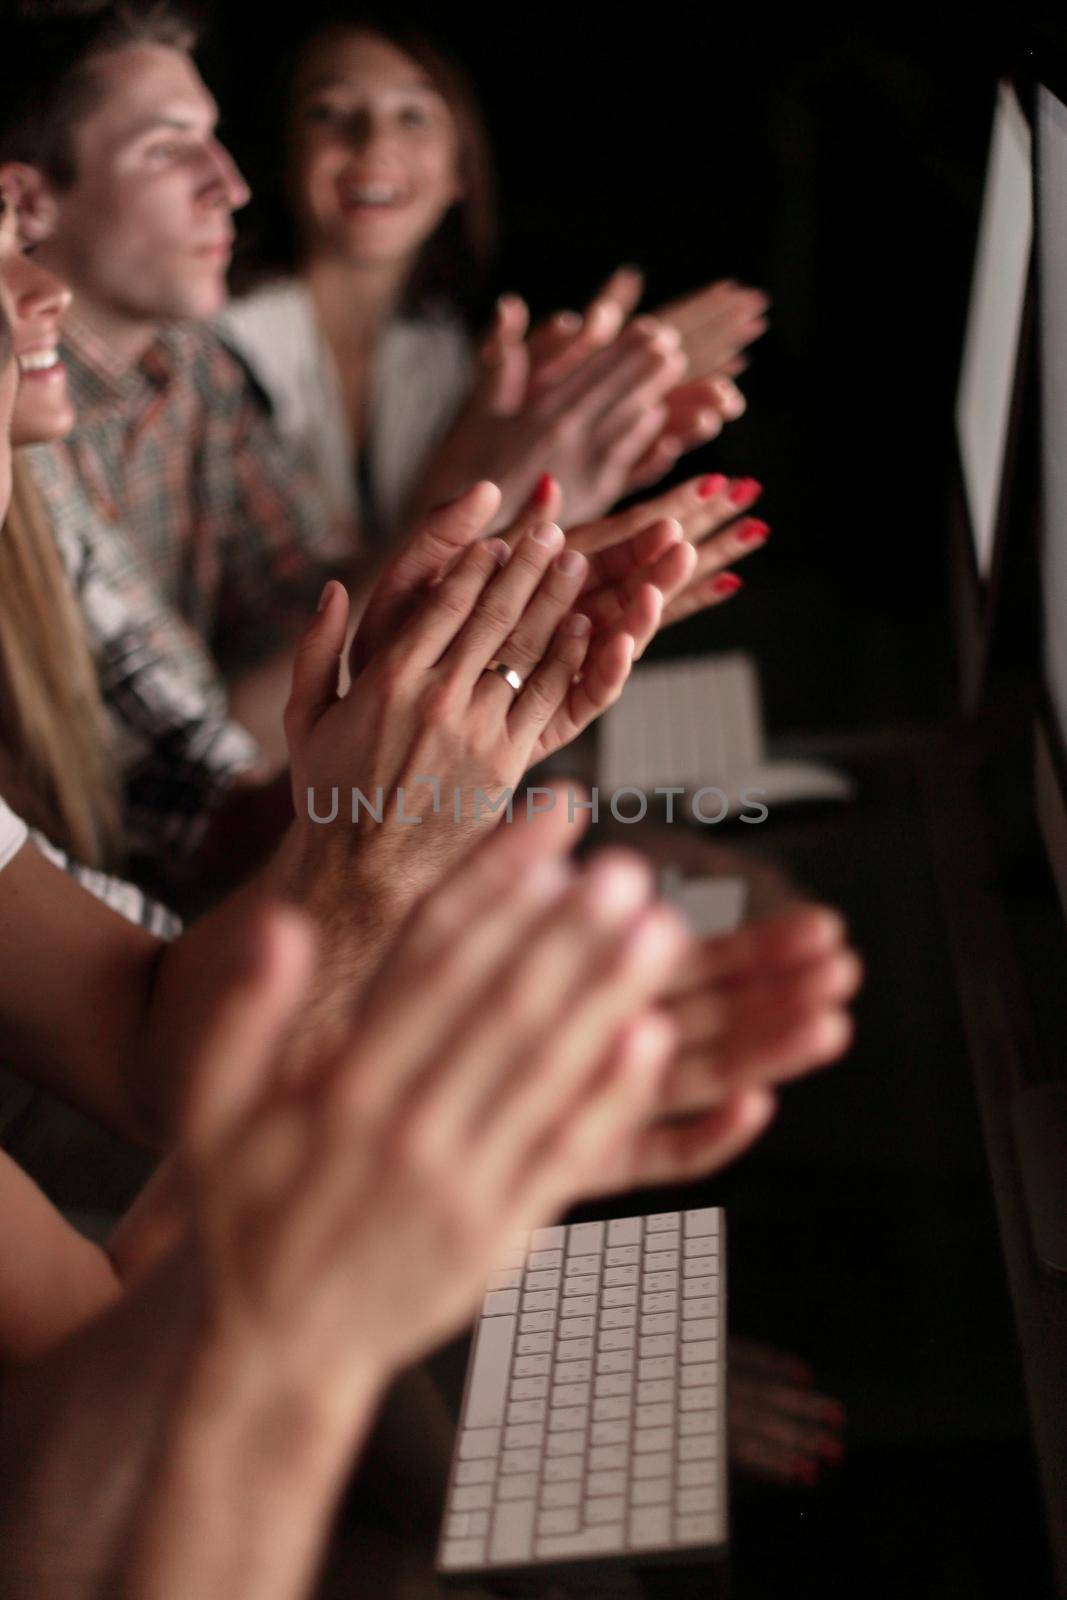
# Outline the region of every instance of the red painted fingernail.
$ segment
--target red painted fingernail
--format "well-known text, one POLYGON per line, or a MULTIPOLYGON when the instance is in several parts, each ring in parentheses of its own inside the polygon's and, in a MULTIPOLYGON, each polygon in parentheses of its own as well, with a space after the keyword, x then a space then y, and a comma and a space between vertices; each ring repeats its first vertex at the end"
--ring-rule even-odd
POLYGON ((763 543, 769 535, 770 529, 766 523, 758 519, 746 519, 739 527, 736 534, 738 542, 746 545, 763 543))
POLYGON ((721 492, 728 480, 724 475, 716 473, 707 476, 701 479, 697 487, 697 494, 700 499, 706 500, 721 492))
POLYGON ((712 588, 715 595, 726 596, 736 593, 742 586, 742 580, 733 573, 723 573, 715 579, 712 588))
POLYGON ((547 505, 552 498, 556 487, 556 481, 551 474, 543 473, 538 480, 534 493, 534 504, 540 506, 547 505))
POLYGON ((732 504, 741 507, 751 504, 762 492, 762 485, 756 480, 749 478, 743 478, 736 481, 731 487, 728 494, 728 498, 732 504))

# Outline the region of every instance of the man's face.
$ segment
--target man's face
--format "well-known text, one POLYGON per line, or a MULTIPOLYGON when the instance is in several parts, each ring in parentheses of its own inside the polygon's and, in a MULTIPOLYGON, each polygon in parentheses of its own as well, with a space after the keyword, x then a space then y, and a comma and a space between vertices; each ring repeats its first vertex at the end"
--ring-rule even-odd
POLYGON ((113 323, 147 324, 211 317, 222 307, 233 236, 232 215, 250 196, 237 168, 215 136, 217 109, 188 56, 173 48, 146 44, 100 55, 94 66, 102 97, 74 134, 75 179, 71 188, 55 193, 56 222, 42 248, 41 257, 71 283, 77 297, 113 323))

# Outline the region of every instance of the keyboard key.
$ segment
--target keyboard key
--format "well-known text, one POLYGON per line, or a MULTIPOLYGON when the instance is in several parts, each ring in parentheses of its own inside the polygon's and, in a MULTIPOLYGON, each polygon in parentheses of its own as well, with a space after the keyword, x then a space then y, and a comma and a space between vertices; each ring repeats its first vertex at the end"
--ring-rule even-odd
POLYGON ((557 1376, 562 1375, 563 1367, 576 1367, 578 1363, 591 1364, 594 1348, 592 1337, 568 1338, 565 1344, 557 1348, 555 1372, 557 1376))
POLYGON ((673 1356, 677 1347, 676 1337, 672 1334, 664 1334, 641 1338, 640 1344, 640 1353, 642 1357, 673 1356))
POLYGON ((603 1221, 571 1225, 569 1232, 568 1249, 570 1255, 579 1256, 586 1254, 598 1254, 603 1250, 605 1229, 603 1221))
POLYGON ((667 1476, 637 1480, 632 1484, 630 1498, 632 1505, 636 1507, 654 1504, 665 1504, 671 1499, 671 1481, 667 1476))
POLYGON ((552 1389, 551 1402, 553 1407, 569 1407, 585 1405, 589 1398, 590 1390, 590 1384, 586 1383, 578 1384, 558 1384, 552 1389))
POLYGON ((542 1270, 554 1270, 557 1276, 562 1266, 564 1253, 560 1250, 533 1252, 527 1260, 527 1272, 530 1273, 542 1270))
POLYGON ((496 1291, 486 1294, 483 1303, 482 1313, 483 1317, 491 1317, 499 1315, 511 1315, 517 1312, 519 1307, 519 1294, 517 1289, 496 1291))
POLYGON ((575 1533, 579 1528, 579 1514, 576 1508, 559 1508, 546 1510, 539 1515, 537 1522, 537 1530, 539 1535, 575 1533))
POLYGON ((699 1257, 687 1257, 683 1263, 683 1277, 687 1280, 702 1277, 708 1277, 714 1286, 718 1287, 719 1279, 717 1258, 710 1258, 706 1256, 699 1257))
POLYGON ((684 1437, 705 1433, 716 1432, 719 1424, 717 1412, 709 1411, 681 1412, 678 1420, 679 1424, 679 1434, 684 1437))
POLYGON ((635 1326, 637 1314, 635 1305, 619 1307, 603 1310, 600 1317, 600 1329, 609 1329, 635 1326))
POLYGON ((575 1534, 538 1537, 534 1547, 535 1555, 540 1559, 548 1560, 613 1552, 621 1547, 623 1530, 621 1525, 607 1524, 603 1526, 588 1527, 575 1534))
POLYGON ((580 1315, 584 1316, 595 1315, 598 1309, 597 1298, 594 1294, 575 1294, 577 1295, 564 1297, 561 1303, 561 1316, 565 1318, 571 1316, 580 1315))
POLYGON ((632 1381, 629 1372, 607 1373, 598 1376, 595 1382, 594 1391, 597 1396, 628 1396, 631 1389, 632 1381))
POLYGON ((645 1243, 646 1259, 659 1259, 664 1253, 679 1252, 681 1243, 680 1235, 676 1231, 652 1235, 647 1238, 645 1243))
POLYGON ((632 1284, 636 1286, 638 1275, 638 1265, 606 1268, 603 1276, 604 1286, 608 1289, 632 1284))
POLYGON ((701 1317, 682 1322, 682 1342, 705 1338, 713 1338, 717 1336, 718 1327, 717 1320, 711 1317, 701 1317))
POLYGON ((604 1258, 605 1267, 629 1265, 638 1265, 640 1258, 640 1246, 618 1246, 610 1248, 606 1251, 604 1258))
POLYGON ((498 1453, 500 1441, 500 1428, 485 1428, 473 1430, 464 1430, 459 1439, 458 1452, 460 1460, 482 1459, 495 1457, 498 1453))
POLYGON ((513 1367, 513 1376, 520 1377, 547 1376, 551 1368, 551 1356, 547 1354, 522 1355, 517 1358, 513 1367))
POLYGON ((714 1514, 679 1516, 675 1522, 675 1535, 677 1540, 684 1544, 721 1543, 718 1519, 714 1514))
POLYGON ((671 1379, 661 1379, 639 1382, 636 1391, 636 1399, 638 1404, 656 1403, 673 1400, 674 1394, 674 1385, 671 1379))
POLYGON ((687 1299, 710 1294, 717 1286, 717 1278, 702 1276, 700 1277, 687 1277, 683 1279, 683 1298, 687 1299))
POLYGON ((581 1480, 583 1469, 582 1457, 578 1456, 547 1459, 544 1463, 543 1477, 546 1484, 552 1484, 572 1480, 581 1480))
POLYGON ((567 1340, 581 1336, 591 1336, 595 1329, 595 1320, 589 1316, 577 1316, 561 1319, 558 1330, 558 1337, 560 1341, 567 1340))
POLYGON ((515 1348, 518 1355, 524 1355, 551 1352, 554 1335, 550 1332, 531 1334, 523 1334, 518 1337, 515 1348))
POLYGON ((647 1548, 669 1544, 671 1535, 671 1518, 669 1505, 638 1507, 631 1511, 629 1522, 629 1543, 632 1548, 647 1548))
POLYGON ((719 1242, 717 1238, 709 1237, 686 1238, 684 1245, 684 1254, 687 1259, 712 1256, 717 1256, 719 1251, 719 1242))
POLYGON ((614 1444, 590 1447, 588 1462, 590 1471, 625 1471, 628 1461, 628 1451, 626 1446, 614 1444))
POLYGON ((677 1445, 677 1455, 679 1462, 687 1462, 711 1459, 717 1455, 716 1440, 713 1435, 702 1435, 697 1437, 679 1438, 677 1445))
POLYGON ((500 1471, 502 1475, 509 1475, 536 1472, 540 1461, 540 1449, 528 1447, 504 1451, 501 1457, 500 1471))
POLYGON ((684 1230, 686 1237, 705 1236, 717 1236, 719 1232, 719 1223, 716 1211, 712 1208, 701 1208, 686 1211, 684 1215, 684 1230))
POLYGON ((673 1425, 674 1407, 667 1403, 637 1405, 634 1418, 635 1427, 639 1429, 669 1427, 673 1425))
MULTIPOLYGON (((633 1348, 636 1341, 635 1329, 631 1326, 604 1330, 599 1334, 598 1347, 601 1352, 633 1348)), ((670 1342, 673 1349, 674 1340, 670 1342)))
POLYGON ((582 1256, 569 1256, 566 1262, 565 1271, 567 1280, 574 1276, 587 1275, 597 1276, 599 1270, 601 1258, 597 1255, 584 1255, 582 1256))
POLYGON ((546 1442, 546 1454, 550 1457, 580 1455, 584 1448, 584 1432, 549 1433, 546 1442))
POLYGON ((533 1333, 551 1330, 555 1324, 555 1315, 552 1311, 526 1312, 520 1318, 519 1328, 521 1333, 533 1333))
POLYGON ((525 1502, 498 1505, 494 1518, 488 1553, 491 1560, 499 1562, 526 1560, 530 1553, 535 1512, 534 1501, 525 1502))
MULTIPOLYGON (((558 1384, 575 1382, 588 1383, 592 1378, 592 1359, 586 1359, 577 1361, 558 1361, 553 1372, 553 1383, 558 1384)), ((574 1341, 578 1343, 585 1341, 574 1341)))
POLYGON ((704 1487, 690 1487, 679 1490, 675 1502, 675 1510, 679 1515, 698 1514, 708 1514, 714 1510, 715 1496, 704 1487))
POLYGON ((646 1293, 642 1298, 642 1311, 646 1314, 673 1312, 677 1304, 677 1297, 675 1293, 646 1293))
POLYGON ((612 1497, 624 1494, 626 1485, 626 1472, 619 1470, 598 1470, 590 1472, 586 1482, 586 1492, 589 1497, 607 1496, 612 1497))
POLYGON ((487 1290, 492 1291, 515 1289, 521 1288, 523 1274, 519 1268, 491 1272, 487 1281, 487 1290))
POLYGON ((528 1425, 509 1426, 504 1429, 504 1446, 509 1449, 539 1445, 543 1429, 540 1424, 526 1424, 528 1425))
POLYGON ((566 1292, 567 1296, 580 1295, 594 1295, 597 1287, 597 1279, 595 1275, 569 1275, 566 1280, 566 1292))
POLYGON ((497 1499, 502 1502, 523 1501, 536 1496, 538 1479, 535 1472, 501 1477, 497 1489, 497 1499))
POLYGON ((608 1523, 622 1523, 625 1509, 625 1499, 621 1496, 610 1496, 599 1499, 590 1500, 584 1507, 584 1519, 587 1525, 592 1526, 608 1523))
POLYGON ((661 1428, 639 1429, 635 1430, 633 1438, 633 1449, 636 1455, 646 1452, 661 1452, 669 1450, 673 1439, 673 1430, 670 1426, 661 1428))
POLYGON ((621 1394, 617 1396, 612 1396, 596 1399, 593 1404, 593 1421, 598 1422, 618 1420, 629 1416, 631 1408, 631 1402, 628 1394, 621 1394))
POLYGON ((524 1312, 552 1311, 559 1303, 559 1294, 555 1291, 547 1291, 539 1290, 525 1295, 522 1303, 524 1312))
POLYGON ((704 1296, 699 1298, 684 1299, 682 1309, 683 1322, 692 1319, 702 1319, 716 1315, 719 1309, 718 1296, 704 1296))
POLYGON ((548 1375, 526 1378, 517 1378, 513 1380, 510 1393, 510 1400, 517 1401, 538 1400, 547 1396, 549 1385, 548 1375))
POLYGON ((714 1339, 684 1342, 681 1349, 681 1358, 683 1365, 691 1365, 697 1362, 712 1362, 716 1360, 718 1355, 718 1341, 714 1339))
POLYGON ((566 1228, 561 1225, 535 1230, 529 1235, 529 1251, 534 1252, 546 1250, 563 1250, 566 1237, 566 1228))
POLYGON ((710 1386, 714 1384, 718 1376, 716 1365, 711 1363, 682 1366, 680 1379, 682 1388, 706 1386, 710 1386))
POLYGON ((628 1306, 635 1306, 637 1301, 637 1285, 633 1284, 613 1288, 609 1287, 601 1293, 601 1303, 603 1307, 608 1308, 628 1306))
POLYGON ((676 1292, 678 1281, 678 1271, 657 1271, 655 1272, 646 1272, 643 1281, 643 1288, 647 1293, 666 1292, 676 1292))
MULTIPOLYGON (((581 1503, 582 1493, 582 1485, 578 1479, 545 1484, 542 1488, 539 1502, 542 1508, 549 1509, 577 1506, 581 1503)), ((565 1460, 577 1460, 573 1458, 563 1458, 565 1460)))
POLYGON ((634 1356, 633 1349, 623 1349, 599 1353, 597 1360, 597 1374, 627 1372, 632 1368, 634 1356))
POLYGON ((451 1497, 451 1508, 456 1511, 464 1511, 489 1508, 492 1503, 493 1494, 491 1484, 480 1484, 455 1488, 451 1497))
POLYGON ((677 1317, 674 1311, 642 1316, 641 1327, 641 1332, 644 1337, 662 1334, 668 1334, 675 1335, 677 1328, 677 1317))
POLYGON ((718 1471, 715 1461, 709 1460, 690 1462, 679 1464, 677 1471, 677 1482, 680 1488, 716 1485, 718 1471))
POLYGON ((680 1214, 676 1212, 668 1212, 648 1216, 645 1220, 646 1233, 652 1235, 663 1232, 677 1231, 680 1226, 680 1214))
POLYGON ((675 1359, 672 1355, 641 1359, 638 1364, 638 1376, 640 1380, 672 1378, 676 1368, 675 1359))
POLYGON ((583 1406, 562 1406, 551 1410, 549 1414, 549 1428, 551 1432, 566 1432, 576 1429, 585 1429, 588 1418, 587 1408, 583 1406))
POLYGON ((600 1446, 624 1444, 628 1441, 630 1432, 629 1419, 598 1422, 593 1423, 590 1432, 590 1440, 591 1446, 600 1446))
POLYGON ((608 1223, 607 1240, 608 1245, 635 1245, 641 1242, 642 1230, 640 1218, 613 1219, 608 1223))
POLYGON ((667 1452, 641 1454, 633 1458, 632 1471, 635 1482, 650 1478, 670 1477, 671 1469, 671 1455, 667 1452))
POLYGON ((527 1294, 539 1291, 554 1291, 558 1289, 561 1279, 560 1270, 527 1270, 524 1280, 524 1288, 527 1294))
POLYGON ((718 1391, 713 1385, 682 1390, 679 1397, 680 1409, 683 1414, 692 1411, 717 1408, 719 1398, 718 1391))
POLYGON ((484 1559, 484 1544, 482 1539, 458 1539, 444 1541, 441 1553, 441 1565, 448 1569, 461 1570, 468 1567, 481 1566, 484 1559))
MULTIPOLYGON (((486 1426, 498 1425, 502 1422, 511 1354, 516 1332, 516 1319, 514 1315, 495 1315, 488 1315, 479 1323, 471 1365, 464 1415, 464 1427, 477 1429, 486 1426)), ((517 1301, 517 1294, 513 1291, 502 1291, 504 1295, 517 1301)), ((486 1302, 500 1296, 487 1295, 486 1302)))
POLYGON ((509 1404, 506 1421, 510 1425, 542 1422, 547 1408, 547 1399, 515 1401, 509 1404))
POLYGON ((497 1463, 495 1459, 465 1461, 458 1463, 455 1476, 456 1485, 467 1485, 491 1482, 495 1476, 497 1463))

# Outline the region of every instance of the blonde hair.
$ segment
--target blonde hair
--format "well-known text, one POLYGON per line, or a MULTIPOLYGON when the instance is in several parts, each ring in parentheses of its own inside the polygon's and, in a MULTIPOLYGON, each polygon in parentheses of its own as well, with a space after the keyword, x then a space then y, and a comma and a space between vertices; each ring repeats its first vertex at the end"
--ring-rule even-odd
POLYGON ((0 532, 0 792, 25 819, 82 863, 102 868, 118 864, 121 833, 117 780, 96 673, 78 609, 42 505, 27 470, 15 454, 10 512, 0 532))

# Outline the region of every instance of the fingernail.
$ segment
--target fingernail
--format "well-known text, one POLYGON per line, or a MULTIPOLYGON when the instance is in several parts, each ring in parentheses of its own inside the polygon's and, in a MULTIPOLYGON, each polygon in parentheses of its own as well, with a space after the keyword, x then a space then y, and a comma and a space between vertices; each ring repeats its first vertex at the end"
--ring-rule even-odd
POLYGON ((729 490, 728 497, 732 504, 741 507, 752 503, 762 492, 762 486, 758 481, 751 478, 743 478, 736 481, 729 490))
POLYGON ((501 566, 507 564, 511 554, 510 547, 502 539, 491 539, 486 542, 486 547, 501 566))
POLYGON ((533 541, 548 547, 556 545, 563 537, 561 530, 555 524, 543 524, 531 529, 530 536, 533 541))
POLYGON ((715 594, 721 596, 727 596, 736 593, 742 586, 742 580, 733 573, 724 573, 716 578, 712 587, 715 594))
POLYGON ((582 613, 576 612, 566 618, 562 626, 562 632, 568 637, 582 637, 589 633, 591 628, 590 619, 582 613))
POLYGON ((556 566, 558 571, 565 576, 576 576, 584 570, 586 565, 585 559, 579 551, 567 550, 557 559, 556 566))
POLYGON ((533 496, 534 504, 541 506, 545 505, 552 499, 556 486, 556 481, 551 474, 543 473, 538 480, 533 496))
POLYGON ((769 525, 758 519, 746 519, 739 527, 736 534, 738 542, 746 545, 763 543, 769 535, 770 530, 769 525))
POLYGON ((698 499, 706 500, 719 493, 726 487, 728 480, 723 474, 715 473, 702 478, 699 482, 697 488, 698 499))
POLYGON ((321 614, 325 609, 330 597, 333 584, 333 580, 329 580, 325 585, 321 593, 316 610, 316 614, 321 614))

